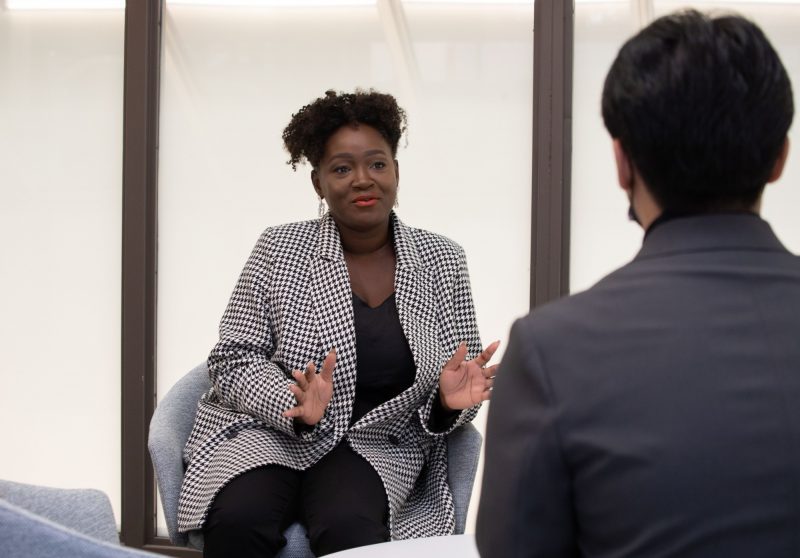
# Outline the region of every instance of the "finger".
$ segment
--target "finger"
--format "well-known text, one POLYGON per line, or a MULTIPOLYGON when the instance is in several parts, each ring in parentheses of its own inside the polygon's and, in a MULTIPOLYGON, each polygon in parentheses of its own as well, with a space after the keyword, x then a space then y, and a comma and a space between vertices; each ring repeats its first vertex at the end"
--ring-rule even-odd
POLYGON ((316 374, 316 367, 313 361, 309 361, 306 366, 304 374, 305 379, 309 384, 315 380, 316 374))
POLYGON ((465 342, 461 342, 454 353, 452 357, 444 364, 444 369, 454 369, 458 368, 460 364, 464 362, 467 354, 467 347, 465 342))
POLYGON ((486 365, 492 357, 496 351, 501 341, 497 340, 492 343, 477 356, 474 360, 478 365, 482 367, 486 365))
POLYGON ((302 390, 299 386, 295 385, 289 385, 289 389, 295 397, 298 403, 302 403, 305 398, 306 392, 302 390))
POLYGON ((496 364, 491 366, 483 368, 483 375, 488 379, 494 379, 497 373, 499 366, 496 364))
POLYGON ((298 370, 293 370, 292 375, 295 380, 300 388, 304 391, 308 389, 308 382, 306 377, 304 373, 298 370))
POLYGON ((332 378, 336 363, 336 349, 332 348, 329 352, 324 360, 322 365, 322 369, 321 373, 322 379, 329 383, 332 382, 332 378))
POLYGON ((297 406, 287 410, 283 412, 283 416, 289 418, 296 418, 302 416, 303 412, 302 406, 297 406))

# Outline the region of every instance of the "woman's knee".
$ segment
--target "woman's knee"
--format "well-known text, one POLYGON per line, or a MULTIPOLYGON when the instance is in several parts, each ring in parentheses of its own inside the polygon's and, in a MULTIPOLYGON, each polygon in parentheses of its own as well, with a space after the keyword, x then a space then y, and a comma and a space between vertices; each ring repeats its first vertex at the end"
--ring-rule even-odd
POLYGON ((203 528, 205 556, 273 556, 286 544, 283 531, 296 516, 297 502, 297 484, 293 477, 296 473, 289 474, 277 467, 266 467, 248 472, 233 480, 221 490, 213 502, 203 528))
POLYGON ((204 557, 209 558, 220 556, 274 556, 286 544, 286 540, 283 536, 280 522, 264 514, 252 514, 250 509, 243 507, 229 506, 223 509, 217 508, 209 516, 203 528, 204 540, 204 557))
POLYGON ((387 541, 390 537, 388 528, 384 522, 378 520, 359 513, 348 513, 341 510, 331 510, 331 513, 321 517, 317 517, 313 525, 308 525, 310 544, 313 552, 318 556, 353 548, 387 541))

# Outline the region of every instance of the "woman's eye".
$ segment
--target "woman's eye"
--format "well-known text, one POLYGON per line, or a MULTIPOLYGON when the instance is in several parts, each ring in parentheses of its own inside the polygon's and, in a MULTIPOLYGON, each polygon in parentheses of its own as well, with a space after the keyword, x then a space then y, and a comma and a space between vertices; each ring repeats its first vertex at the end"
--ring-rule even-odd
POLYGON ((343 174, 349 171, 349 167, 345 166, 338 166, 333 169, 333 172, 337 174, 343 174))
POLYGON ((378 169, 382 169, 386 167, 386 163, 382 161, 377 161, 373 163, 372 162, 372 167, 378 169))

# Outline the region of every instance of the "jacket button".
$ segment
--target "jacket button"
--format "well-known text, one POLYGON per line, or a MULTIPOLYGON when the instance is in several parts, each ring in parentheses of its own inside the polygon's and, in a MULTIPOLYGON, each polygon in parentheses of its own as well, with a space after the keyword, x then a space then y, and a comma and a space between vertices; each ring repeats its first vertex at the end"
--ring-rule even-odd
POLYGON ((391 444, 396 446, 399 445, 399 439, 395 434, 394 436, 393 434, 388 436, 388 440, 391 444))
POLYGON ((235 438, 239 433, 238 429, 233 431, 230 431, 226 433, 226 436, 228 440, 235 438))

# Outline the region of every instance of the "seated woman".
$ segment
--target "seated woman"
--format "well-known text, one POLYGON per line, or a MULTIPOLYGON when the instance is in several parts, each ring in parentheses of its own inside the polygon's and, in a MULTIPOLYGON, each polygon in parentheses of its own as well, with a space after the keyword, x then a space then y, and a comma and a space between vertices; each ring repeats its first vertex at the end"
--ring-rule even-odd
POLYGON ((193 431, 185 449, 187 468, 180 501, 179 530, 203 529, 206 556, 274 556, 286 542, 281 532, 298 519, 306 526, 314 554, 321 555, 396 538, 447 535, 454 530, 454 511, 448 485, 445 435, 474 417, 481 402, 489 398, 496 366, 486 367, 499 342, 481 350, 463 249, 444 237, 404 225, 395 214, 399 173, 395 154, 407 120, 392 96, 371 91, 340 94, 330 91, 295 113, 282 135, 293 167, 306 159, 312 166, 311 181, 320 200, 320 219, 266 228, 246 264, 220 324, 220 339, 207 360, 213 387, 201 400, 193 431))

